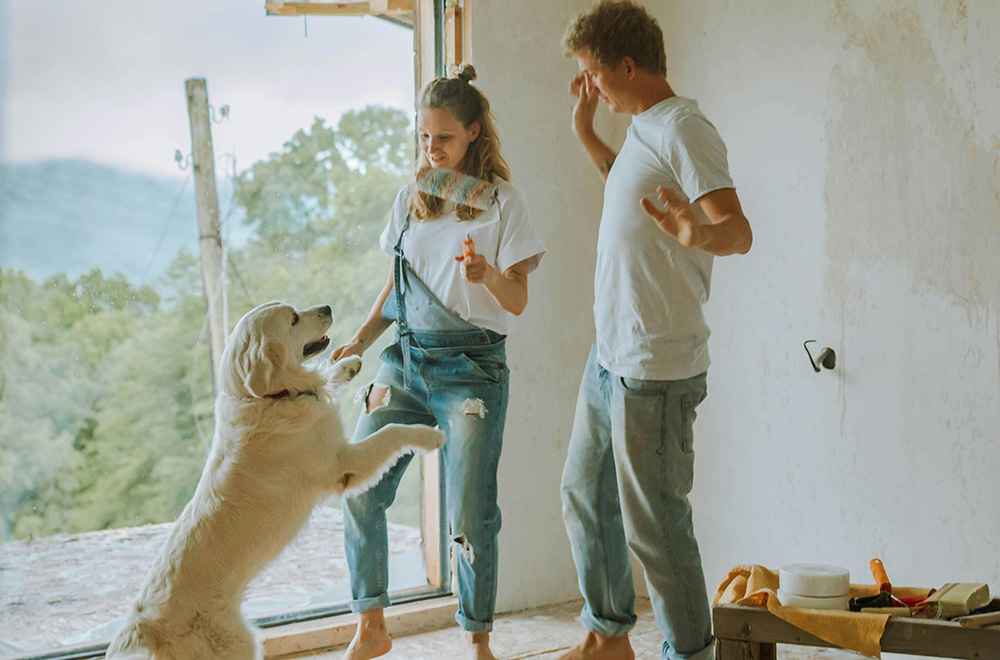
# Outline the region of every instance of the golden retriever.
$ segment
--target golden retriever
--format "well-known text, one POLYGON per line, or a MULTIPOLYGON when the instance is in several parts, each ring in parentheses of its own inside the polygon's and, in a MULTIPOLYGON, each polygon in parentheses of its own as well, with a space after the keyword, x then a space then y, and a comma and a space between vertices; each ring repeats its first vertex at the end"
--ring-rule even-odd
POLYGON ((262 647, 239 608, 247 584, 294 538, 316 505, 331 493, 357 493, 374 484, 399 456, 411 451, 432 451, 444 444, 445 433, 427 426, 388 425, 357 445, 346 442, 334 392, 357 374, 362 360, 354 355, 329 367, 326 375, 303 367, 303 362, 323 351, 330 342, 324 334, 332 323, 330 306, 318 306, 301 312, 279 302, 270 302, 247 312, 231 333, 221 360, 221 388, 215 406, 216 427, 212 448, 194 495, 181 514, 107 655, 108 659, 203 660, 260 660, 262 647))

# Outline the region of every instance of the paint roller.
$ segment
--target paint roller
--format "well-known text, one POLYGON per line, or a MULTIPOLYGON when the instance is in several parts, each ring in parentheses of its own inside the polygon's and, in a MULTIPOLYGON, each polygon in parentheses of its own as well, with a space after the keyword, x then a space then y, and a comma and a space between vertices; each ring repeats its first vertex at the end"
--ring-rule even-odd
POLYGON ((429 195, 447 200, 459 205, 485 210, 498 198, 498 186, 491 182, 455 171, 437 168, 425 168, 419 172, 416 178, 415 185, 418 190, 429 195))

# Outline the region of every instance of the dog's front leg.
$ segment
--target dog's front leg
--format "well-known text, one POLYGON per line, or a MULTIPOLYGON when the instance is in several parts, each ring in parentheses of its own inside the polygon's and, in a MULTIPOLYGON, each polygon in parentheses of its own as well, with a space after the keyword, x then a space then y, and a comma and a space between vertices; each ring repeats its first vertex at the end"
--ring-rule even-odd
POLYGON ((424 425, 411 425, 389 424, 375 432, 359 443, 348 445, 340 451, 336 492, 342 494, 357 494, 374 485, 378 480, 395 462, 402 455, 418 450, 431 451, 440 447, 444 444, 446 437, 443 431, 424 425))
POLYGON ((329 378, 330 383, 334 389, 340 388, 354 378, 361 370, 362 361, 360 356, 352 355, 341 359, 332 365, 332 372, 329 378))

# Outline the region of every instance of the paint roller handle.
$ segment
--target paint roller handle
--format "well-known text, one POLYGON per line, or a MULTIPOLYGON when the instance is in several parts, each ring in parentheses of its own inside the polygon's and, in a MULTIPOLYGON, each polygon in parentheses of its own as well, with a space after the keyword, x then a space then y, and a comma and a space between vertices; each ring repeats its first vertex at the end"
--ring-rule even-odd
POLYGON ((467 238, 463 241, 464 251, 464 256, 472 256, 476 254, 475 244, 475 240, 471 235, 467 234, 467 238))
POLYGON ((878 587, 880 593, 891 593, 891 585, 883 564, 879 558, 873 558, 870 562, 869 566, 876 584, 878 587))
POLYGON ((467 234, 467 238, 462 241, 463 247, 463 255, 454 257, 456 261, 463 261, 468 257, 472 257, 476 256, 475 243, 473 236, 467 234))

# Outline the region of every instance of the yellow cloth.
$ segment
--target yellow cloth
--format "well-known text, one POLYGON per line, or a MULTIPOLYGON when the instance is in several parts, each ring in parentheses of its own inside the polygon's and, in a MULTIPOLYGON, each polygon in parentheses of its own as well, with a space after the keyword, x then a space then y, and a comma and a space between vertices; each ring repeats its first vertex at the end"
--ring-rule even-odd
MULTIPOLYGON (((890 615, 786 607, 781 604, 776 593, 779 586, 779 574, 759 565, 741 565, 732 569, 719 586, 713 599, 713 604, 734 604, 766 607, 772 614, 811 634, 839 647, 855 651, 867 656, 881 657, 880 639, 890 615)), ((876 585, 852 585, 849 590, 852 598, 877 594, 876 585)), ((893 588, 893 594, 899 596, 926 595, 929 589, 893 588)))

